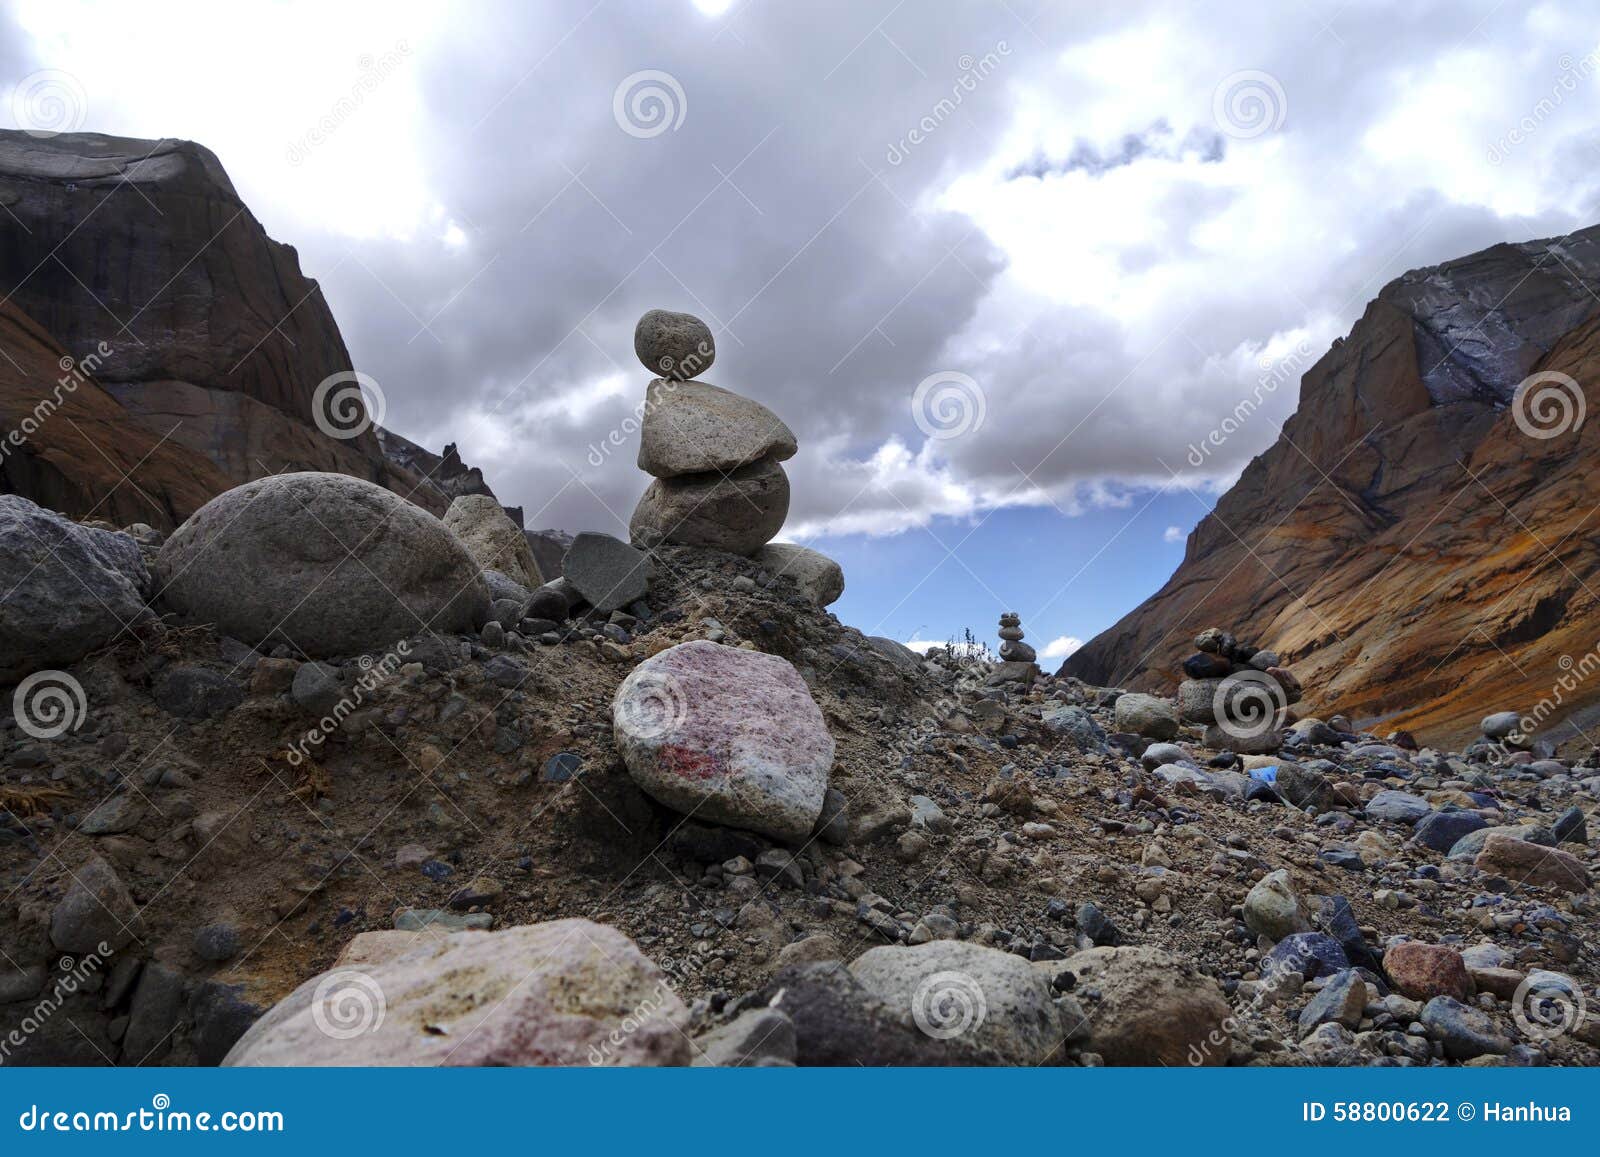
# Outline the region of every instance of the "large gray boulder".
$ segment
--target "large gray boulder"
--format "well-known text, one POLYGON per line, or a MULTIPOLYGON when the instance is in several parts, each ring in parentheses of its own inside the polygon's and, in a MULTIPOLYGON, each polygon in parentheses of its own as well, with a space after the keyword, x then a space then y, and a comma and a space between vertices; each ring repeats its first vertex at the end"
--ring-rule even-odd
POLYGON ((619 686, 613 702, 614 737, 631 776, 643 790, 668 807, 706 821, 742 828, 798 843, 809 838, 823 809, 835 746, 821 712, 795 668, 783 658, 697 639, 675 646, 640 663, 619 686))
POLYGON ((143 594, 151 582, 136 542, 126 534, 81 526, 18 495, 0 495, 0 682, 14 682, 35 671, 71 664, 115 638, 123 628, 148 614, 143 594))
POLYGON ((775 577, 788 577, 796 583, 802 595, 821 607, 829 606, 842 595, 845 585, 842 569, 836 561, 817 551, 793 543, 769 543, 755 552, 752 557, 760 565, 770 570, 775 577))
POLYGON ((1164 698, 1147 694, 1129 692, 1118 697, 1114 705, 1114 723, 1116 730, 1162 741, 1171 740, 1177 736, 1180 725, 1177 711, 1172 702, 1164 698))
POLYGON ((645 554, 614 537, 594 532, 582 532, 574 538, 564 557, 563 568, 565 581, 597 610, 609 612, 626 606, 645 596, 652 577, 652 564, 645 554))
POLYGON ((98 856, 92 856, 71 872, 69 886, 50 914, 50 935, 56 949, 80 954, 113 952, 133 940, 140 912, 126 885, 110 863, 98 856))
POLYGON ((454 533, 481 567, 499 572, 530 589, 540 586, 544 581, 525 533, 509 516, 493 495, 469 494, 456 497, 443 518, 444 526, 454 533))
POLYGON ((647 386, 645 416, 642 425, 638 458, 639 468, 661 479, 688 474, 731 471, 764 459, 785 460, 797 453, 796 438, 783 421, 764 405, 735 393, 701 381, 670 381, 657 379, 647 386))
POLYGON ((909 1012, 916 1026, 932 1038, 943 1040, 970 1035, 972 1043, 995 1054, 1003 1064, 1035 1066, 1060 1059, 1060 1048, 1066 1036, 1048 980, 1025 959, 1013 953, 956 940, 937 940, 915 946, 883 945, 867 950, 850 965, 850 970, 865 987, 890 1006, 909 1012))
POLYGON ((654 309, 646 312, 636 325, 634 343, 636 355, 648 369, 664 378, 682 381, 696 377, 711 367, 715 359, 715 343, 709 327, 693 314, 654 309))
POLYGON ((691 475, 653 481, 640 500, 630 520, 630 535, 635 543, 647 548, 669 543, 706 548, 747 555, 769 542, 782 526, 788 512, 790 493, 788 478, 778 461, 766 460, 729 472, 691 475))
POLYGON ((686 1034, 689 1013, 658 967, 618 930, 582 919, 567 919, 497 931, 417 936, 417 946, 359 962, 344 961, 305 982, 253 1025, 226 1056, 226 1066, 468 1066, 687 1065, 692 1051, 686 1034))
POLYGON ((345 655, 382 648, 415 634, 468 632, 487 618, 490 597, 478 564, 461 543, 437 518, 380 486, 340 474, 306 472, 270 476, 227 491, 202 507, 167 540, 157 558, 157 581, 169 607, 253 645, 282 640, 313 656, 345 655))

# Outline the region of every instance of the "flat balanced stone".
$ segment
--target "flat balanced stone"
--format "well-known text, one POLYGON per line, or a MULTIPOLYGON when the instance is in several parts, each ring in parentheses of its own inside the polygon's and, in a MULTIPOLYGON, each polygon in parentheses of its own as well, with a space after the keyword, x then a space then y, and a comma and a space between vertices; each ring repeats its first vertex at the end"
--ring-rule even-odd
POLYGON ((764 405, 720 387, 697 381, 654 380, 647 386, 645 416, 642 425, 638 458, 639 468, 661 479, 690 474, 731 471, 764 459, 785 460, 796 454, 797 440, 786 424, 764 405))
POLYGON ((611 536, 594 532, 582 532, 575 537, 564 558, 563 577, 597 610, 609 612, 627 606, 646 595, 652 575, 652 566, 646 554, 611 536))

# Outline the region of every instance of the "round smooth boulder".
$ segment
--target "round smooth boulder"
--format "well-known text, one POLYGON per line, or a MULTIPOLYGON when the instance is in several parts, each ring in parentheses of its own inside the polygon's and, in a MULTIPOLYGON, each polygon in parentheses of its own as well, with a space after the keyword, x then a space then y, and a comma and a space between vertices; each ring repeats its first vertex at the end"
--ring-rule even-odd
POLYGON ((1474 986, 1460 952, 1449 945, 1431 944, 1415 941, 1406 941, 1391 946, 1384 954, 1383 967, 1395 989, 1409 998, 1425 1001, 1442 995, 1466 1001, 1474 993, 1474 986))
POLYGON ((836 561, 817 551, 793 543, 769 543, 755 552, 752 557, 760 565, 772 571, 775 577, 788 577, 796 583, 802 595, 819 607, 829 606, 842 595, 846 584, 842 569, 836 561))
POLYGON ((14 682, 37 670, 71 664, 115 638, 123 628, 149 614, 142 594, 151 581, 136 541, 126 534, 83 526, 17 495, 0 495, 0 658, 0 682, 14 682))
POLYGON ((1070 956, 1060 967, 1076 976, 1074 991, 1083 1001, 1090 1037, 1084 1048, 1102 1056, 1108 1065, 1167 1066, 1225 1066, 1231 1050, 1227 1024, 1232 1012, 1218 984, 1190 963, 1154 947, 1098 947, 1070 956))
POLYGON ((906 1012, 921 1031, 937 1041, 959 1037, 993 1054, 1001 1064, 1034 1066, 1060 1059, 1059 1050, 1066 1036, 1047 978, 1022 957, 1005 951, 956 940, 937 940, 914 946, 883 945, 867 950, 849 965, 851 973, 870 991, 890 1006, 906 1012))
POLYGON ((1180 726, 1177 712, 1173 704, 1164 698, 1142 693, 1125 693, 1117 698, 1114 705, 1114 725, 1116 730, 1160 741, 1171 740, 1177 736, 1180 726))
POLYGON ((1521 717, 1515 712, 1507 711, 1490 714, 1483 718, 1480 724, 1480 729, 1485 737, 1496 740, 1510 737, 1518 731, 1521 717))
POLYGON ((673 646, 638 665, 619 686, 612 705, 616 744, 635 783, 662 804, 698 819, 750 830, 797 844, 808 839, 822 811, 836 747, 821 712, 794 666, 778 656, 698 640, 673 646))
POLYGON ((304 472, 269 476, 227 491, 204 505, 167 540, 157 557, 156 576, 168 605, 186 616, 253 645, 284 641, 312 656, 336 656, 376 650, 420 633, 467 633, 487 618, 490 596, 479 565, 440 520, 390 491, 369 482, 336 473, 304 472))
POLYGON ((647 369, 665 379, 685 381, 696 377, 711 367, 715 359, 715 343, 709 327, 693 314, 654 309, 645 313, 636 325, 634 340, 635 353, 647 369))
POLYGON ((637 463, 640 469, 660 479, 689 474, 730 471, 764 459, 785 460, 797 453, 797 441, 788 426, 764 405, 725 389, 699 381, 676 381, 657 379, 648 385, 637 463))
POLYGON ((444 526, 457 536, 472 556, 484 568, 498 572, 527 588, 537 588, 544 581, 526 536, 493 496, 467 493, 454 499, 443 518, 444 526))
POLYGON ((669 543, 706 548, 747 556, 769 542, 782 526, 789 510, 790 488, 786 473, 777 461, 765 460, 725 474, 710 473, 655 480, 642 496, 630 520, 630 535, 635 543, 647 548, 669 543))
POLYGON ((617 929, 582 919, 567 919, 503 930, 420 936, 414 950, 378 954, 358 967, 340 965, 305 982, 257 1021, 236 1043, 223 1062, 226 1066, 551 1066, 687 1065, 690 1059, 687 1010, 660 969, 617 929))

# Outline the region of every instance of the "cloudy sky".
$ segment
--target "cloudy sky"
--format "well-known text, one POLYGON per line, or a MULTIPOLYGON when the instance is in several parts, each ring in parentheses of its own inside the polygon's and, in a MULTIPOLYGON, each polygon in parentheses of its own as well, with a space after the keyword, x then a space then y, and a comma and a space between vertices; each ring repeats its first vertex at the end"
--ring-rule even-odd
POLYGON ((809 541, 842 560, 850 587, 836 611, 871 633, 940 640, 1015 608, 1040 648, 1091 636, 1166 580, 1195 521, 1295 407, 1298 376, 1398 273, 1503 241, 1553 235, 1600 220, 1600 29, 1585 3, 1045 3, 1034 0, 587 0, 536 2, 93 5, 73 0, 14 0, 0 19, 0 64, 9 83, 52 69, 77 103, 83 130, 198 139, 218 153, 251 209, 323 285, 357 365, 382 386, 388 426, 435 449, 451 440, 534 525, 619 530, 647 481, 631 464, 635 446, 595 452, 640 402, 647 376, 630 352, 632 324, 647 307, 692 310, 713 325, 719 356, 707 379, 768 403, 800 436, 787 537, 809 541), (1283 383, 1246 428, 1195 467, 1191 450, 1264 378, 1283 383))

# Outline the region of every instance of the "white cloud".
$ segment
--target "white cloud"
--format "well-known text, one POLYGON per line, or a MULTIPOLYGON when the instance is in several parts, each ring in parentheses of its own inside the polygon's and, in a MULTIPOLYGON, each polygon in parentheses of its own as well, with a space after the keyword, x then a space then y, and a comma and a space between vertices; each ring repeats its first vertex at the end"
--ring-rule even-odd
POLYGON ((1065 659, 1083 646, 1083 640, 1070 636, 1060 636, 1048 642, 1039 653, 1042 659, 1065 659))
POLYGON ((1169 543, 1176 543, 1184 541, 1186 535, 1182 528, 1175 525, 1171 525, 1166 528, 1163 534, 1163 541, 1169 543))

